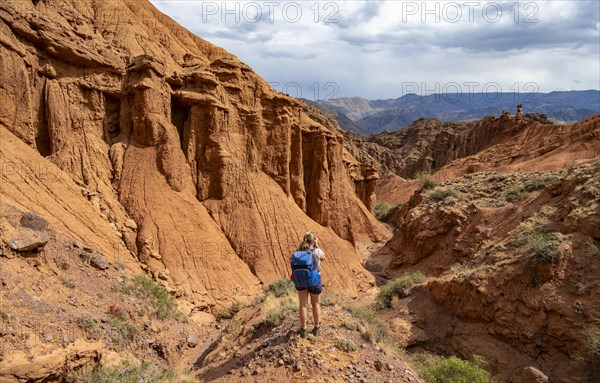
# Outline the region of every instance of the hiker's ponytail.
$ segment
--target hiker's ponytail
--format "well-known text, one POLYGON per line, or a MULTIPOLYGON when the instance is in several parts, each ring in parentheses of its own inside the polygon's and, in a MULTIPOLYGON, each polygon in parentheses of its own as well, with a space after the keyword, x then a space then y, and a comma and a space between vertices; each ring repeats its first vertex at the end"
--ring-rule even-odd
POLYGON ((316 246, 317 239, 316 235, 312 232, 308 232, 304 235, 303 239, 298 248, 298 250, 308 250, 316 246))

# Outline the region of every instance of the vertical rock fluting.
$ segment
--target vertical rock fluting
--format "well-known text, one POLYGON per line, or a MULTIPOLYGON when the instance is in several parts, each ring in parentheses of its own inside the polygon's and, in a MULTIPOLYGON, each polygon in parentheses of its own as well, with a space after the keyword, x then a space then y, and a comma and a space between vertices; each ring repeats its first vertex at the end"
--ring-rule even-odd
POLYGON ((322 113, 313 106, 307 103, 303 105, 303 112, 311 119, 326 127, 328 130, 342 134, 343 138, 343 162, 353 183, 357 195, 361 201, 369 211, 373 211, 375 200, 375 191, 377 180, 379 179, 378 164, 366 152, 358 140, 349 139, 354 133, 342 131, 334 117, 322 113))
POLYGON ((330 287, 345 287, 353 291, 371 285, 372 279, 360 266, 360 256, 349 242, 385 240, 390 234, 369 214, 370 185, 378 177, 344 153, 342 136, 333 127, 308 116, 302 104, 271 89, 266 82, 235 57, 184 30, 145 1, 122 0, 96 4, 73 0, 73 7, 10 2, 0 4, 1 94, 0 123, 70 175, 102 217, 120 230, 130 218, 136 222, 136 230, 121 230, 124 242, 150 273, 174 290, 189 296, 198 306, 211 306, 217 299, 256 294, 259 284, 287 274, 287 257, 304 231, 315 230, 322 238, 331 263, 324 265, 330 287))

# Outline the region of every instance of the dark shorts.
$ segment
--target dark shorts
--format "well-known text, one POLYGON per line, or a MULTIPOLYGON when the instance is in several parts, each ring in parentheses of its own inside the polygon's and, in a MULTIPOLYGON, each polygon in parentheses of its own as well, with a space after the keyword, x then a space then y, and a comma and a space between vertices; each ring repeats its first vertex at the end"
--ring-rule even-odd
MULTIPOLYGON (((317 295, 322 293, 323 289, 322 285, 322 281, 319 281, 318 285, 311 287, 308 288, 308 292, 312 294, 317 294, 317 295)), ((303 291, 307 289, 300 289, 302 290, 296 289, 298 291, 303 291)))

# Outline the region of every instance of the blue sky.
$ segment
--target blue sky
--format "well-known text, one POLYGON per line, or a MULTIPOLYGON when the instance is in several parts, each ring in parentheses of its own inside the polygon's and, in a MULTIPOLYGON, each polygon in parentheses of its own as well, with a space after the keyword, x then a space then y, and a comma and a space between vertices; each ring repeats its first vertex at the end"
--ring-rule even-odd
POLYGON ((600 1, 382 1, 368 0, 346 1, 238 1, 150 0, 155 6, 195 34, 235 54, 280 91, 310 99, 358 96, 370 99, 396 98, 406 93, 426 94, 459 91, 464 92, 547 92, 555 90, 600 89, 600 1))

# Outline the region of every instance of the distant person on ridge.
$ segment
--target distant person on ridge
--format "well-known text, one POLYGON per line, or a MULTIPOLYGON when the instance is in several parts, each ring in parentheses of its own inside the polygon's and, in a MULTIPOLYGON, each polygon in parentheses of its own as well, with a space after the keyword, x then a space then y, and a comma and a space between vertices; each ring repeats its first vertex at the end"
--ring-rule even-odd
POLYGON ((314 327, 311 333, 315 336, 319 335, 320 316, 319 295, 323 290, 320 272, 320 262, 324 259, 325 255, 323 251, 319 248, 317 236, 312 232, 307 232, 304 237, 297 250, 292 254, 291 261, 292 274, 291 277, 297 290, 299 301, 300 335, 305 339, 307 331, 306 326, 308 298, 310 292, 314 327))

